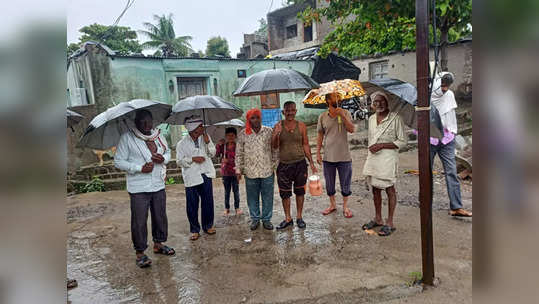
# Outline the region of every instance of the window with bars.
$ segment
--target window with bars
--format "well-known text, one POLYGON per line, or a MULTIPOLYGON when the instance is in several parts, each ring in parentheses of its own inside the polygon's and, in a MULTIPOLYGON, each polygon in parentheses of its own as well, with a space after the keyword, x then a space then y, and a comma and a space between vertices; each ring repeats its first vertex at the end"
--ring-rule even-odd
POLYGON ((369 76, 371 80, 376 79, 388 78, 388 60, 383 60, 385 61, 379 61, 370 63, 369 66, 369 76))
POLYGON ((295 24, 286 27, 286 39, 290 39, 296 37, 297 35, 297 24, 295 24))

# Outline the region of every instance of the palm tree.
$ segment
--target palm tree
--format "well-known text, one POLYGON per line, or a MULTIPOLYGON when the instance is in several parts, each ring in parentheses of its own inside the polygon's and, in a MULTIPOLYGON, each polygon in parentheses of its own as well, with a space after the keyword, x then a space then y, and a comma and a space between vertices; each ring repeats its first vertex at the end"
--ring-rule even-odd
POLYGON ((143 43, 142 47, 146 49, 161 49, 163 57, 180 56, 187 56, 192 52, 192 48, 190 44, 192 37, 190 36, 182 36, 176 37, 174 30, 173 24, 172 13, 167 16, 163 15, 162 16, 154 15, 153 17, 157 24, 146 22, 142 24, 147 29, 138 31, 149 38, 150 40, 143 43))

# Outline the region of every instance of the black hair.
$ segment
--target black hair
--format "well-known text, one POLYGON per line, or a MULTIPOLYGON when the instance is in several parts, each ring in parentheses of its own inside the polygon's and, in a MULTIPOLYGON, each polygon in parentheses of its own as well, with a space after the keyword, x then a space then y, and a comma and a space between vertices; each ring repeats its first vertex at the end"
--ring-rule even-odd
POLYGON ((147 110, 144 109, 140 109, 136 111, 135 118, 135 123, 138 123, 140 121, 144 118, 148 117, 153 118, 151 112, 147 110))
POLYGON ((293 101, 286 101, 283 105, 283 109, 290 105, 294 105, 295 107, 296 103, 293 101))
POLYGON ((237 130, 233 127, 229 127, 225 129, 225 134, 227 134, 234 133, 232 134, 237 135, 237 130))

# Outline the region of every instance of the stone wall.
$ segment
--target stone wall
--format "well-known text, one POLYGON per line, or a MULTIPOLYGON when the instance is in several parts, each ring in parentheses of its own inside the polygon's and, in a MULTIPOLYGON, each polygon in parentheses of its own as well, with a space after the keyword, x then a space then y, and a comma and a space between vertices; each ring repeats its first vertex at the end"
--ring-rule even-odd
POLYGON ((68 172, 72 172, 80 167, 97 161, 97 157, 93 154, 91 149, 75 147, 77 143, 82 136, 90 121, 96 116, 98 112, 95 105, 87 105, 83 106, 70 107, 70 109, 84 116, 84 117, 77 125, 73 126, 73 129, 67 128, 66 134, 67 158, 67 168, 68 172))

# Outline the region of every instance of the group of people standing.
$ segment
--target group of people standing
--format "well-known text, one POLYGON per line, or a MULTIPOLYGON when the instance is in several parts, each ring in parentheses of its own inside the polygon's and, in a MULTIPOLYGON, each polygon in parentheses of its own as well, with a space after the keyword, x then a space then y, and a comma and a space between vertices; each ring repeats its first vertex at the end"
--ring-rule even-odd
MULTIPOLYGON (((182 172, 186 197, 186 211, 190 227, 190 240, 199 240, 201 230, 210 235, 215 235, 213 183, 216 173, 212 160, 216 155, 222 158, 221 173, 225 191, 225 215, 230 215, 230 197, 233 192, 235 215, 241 214, 239 188, 239 183, 244 177, 251 231, 259 228, 261 222, 264 229, 273 230, 272 220, 275 178, 286 217, 274 228, 281 230, 294 225, 291 208, 292 198, 295 194, 296 208, 295 224, 303 230, 307 225, 303 217, 303 211, 309 168, 312 174, 319 173, 310 150, 306 124, 295 119, 297 111, 295 102, 289 101, 284 104, 282 113, 284 118, 272 128, 262 125, 262 114, 258 108, 247 111, 245 128, 238 132, 233 127, 225 130, 225 142, 215 145, 205 131, 202 118, 194 116, 184 121, 188 134, 176 145, 176 161, 182 172), (201 211, 201 223, 199 223, 199 207, 201 211)), ((170 151, 165 140, 158 130, 152 128, 152 115, 148 111, 140 110, 136 113, 135 128, 123 135, 117 147, 115 166, 127 172, 127 188, 131 202, 131 231, 136 257, 136 264, 141 268, 151 266, 151 260, 144 252, 147 247, 147 217, 150 210, 152 222, 153 251, 157 254, 175 255, 174 249, 163 244, 167 239, 167 228, 165 181, 166 165, 170 160, 170 151)), ((369 118, 368 154, 363 171, 368 185, 372 190, 375 209, 375 218, 361 227, 366 230, 382 225, 379 235, 386 236, 395 231, 393 217, 397 201, 395 187, 398 165, 398 150, 407 144, 403 123, 399 115, 389 111, 387 94, 377 92, 370 96, 376 113, 369 118), (381 212, 382 201, 381 196, 382 189, 387 193, 389 210, 387 221, 383 222, 381 212)), ((345 219, 354 217, 348 201, 351 194, 352 162, 348 141, 348 133, 353 133, 355 129, 350 113, 337 106, 338 96, 328 93, 325 97, 329 108, 319 116, 317 126, 316 162, 322 166, 329 205, 321 214, 328 215, 337 210, 335 182, 338 174, 341 188, 343 212, 345 219)), ((444 142, 443 138, 438 146, 431 147, 431 151, 439 153, 444 165, 453 215, 472 216, 463 209, 460 200, 460 189, 456 177, 456 165, 446 162, 450 156, 451 142, 444 142)), ((447 131, 454 135, 455 131, 449 123, 447 131)))

